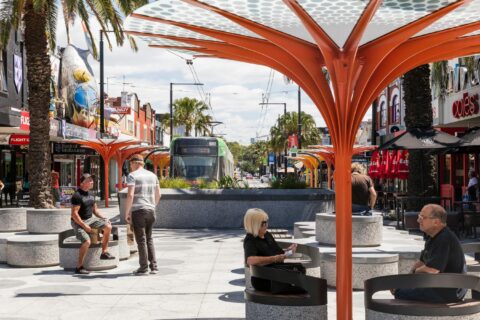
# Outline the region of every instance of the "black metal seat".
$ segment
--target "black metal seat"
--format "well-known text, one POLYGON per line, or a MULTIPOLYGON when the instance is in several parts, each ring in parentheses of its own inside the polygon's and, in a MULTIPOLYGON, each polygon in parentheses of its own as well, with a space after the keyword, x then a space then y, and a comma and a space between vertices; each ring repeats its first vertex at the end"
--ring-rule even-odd
POLYGON ((257 278, 295 285, 296 287, 304 289, 307 293, 289 294, 276 294, 268 292, 256 290, 253 288, 247 288, 245 291, 245 299, 248 301, 267 305, 290 306, 315 306, 327 304, 327 283, 325 279, 308 276, 293 271, 276 269, 267 267, 255 266, 250 267, 251 276, 257 278))
POLYGON ((369 310, 387 314, 405 315, 401 318, 409 318, 409 316, 427 316, 431 317, 452 316, 458 316, 476 314, 480 314, 480 301, 478 298, 468 299, 453 303, 429 303, 416 301, 392 299, 373 299, 373 295, 379 291, 404 288, 462 288, 469 289, 476 294, 480 289, 480 278, 473 275, 440 273, 442 274, 412 274, 387 276, 372 278, 365 281, 365 288, 364 297, 367 319, 369 310))

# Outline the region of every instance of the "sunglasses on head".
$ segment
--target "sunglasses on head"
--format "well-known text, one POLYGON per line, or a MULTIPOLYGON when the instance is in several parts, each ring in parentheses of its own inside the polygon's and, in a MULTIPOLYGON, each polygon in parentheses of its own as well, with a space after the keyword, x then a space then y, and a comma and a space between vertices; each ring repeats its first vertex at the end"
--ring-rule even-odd
POLYGON ((261 224, 263 226, 267 224, 268 224, 268 220, 264 221, 262 221, 261 224))

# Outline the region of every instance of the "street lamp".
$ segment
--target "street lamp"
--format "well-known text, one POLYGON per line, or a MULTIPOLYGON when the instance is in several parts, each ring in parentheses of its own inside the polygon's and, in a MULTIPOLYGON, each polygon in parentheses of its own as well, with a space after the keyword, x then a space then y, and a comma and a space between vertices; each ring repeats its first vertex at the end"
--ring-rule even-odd
POLYGON ((211 128, 211 135, 214 136, 215 136, 214 133, 214 127, 219 125, 224 123, 221 121, 210 121, 209 124, 211 128))
POLYGON ((173 137, 173 86, 176 85, 182 85, 184 86, 189 85, 200 86, 204 84, 202 83, 170 83, 170 103, 169 107, 170 113, 170 142, 172 141, 173 137))
MULTIPOLYGON (((261 103, 258 105, 283 105, 284 109, 284 121, 286 121, 286 103, 272 103, 268 102, 266 103, 261 103)), ((284 161, 285 173, 285 177, 287 174, 287 168, 288 164, 287 155, 287 146, 285 143, 284 154, 284 161)), ((285 132, 285 127, 284 130, 285 132)), ((288 137, 287 138, 288 140, 288 137)))
POLYGON ((297 118, 298 128, 298 138, 297 136, 298 142, 298 149, 300 150, 302 147, 302 131, 301 112, 301 89, 299 85, 298 87, 298 114, 297 118))

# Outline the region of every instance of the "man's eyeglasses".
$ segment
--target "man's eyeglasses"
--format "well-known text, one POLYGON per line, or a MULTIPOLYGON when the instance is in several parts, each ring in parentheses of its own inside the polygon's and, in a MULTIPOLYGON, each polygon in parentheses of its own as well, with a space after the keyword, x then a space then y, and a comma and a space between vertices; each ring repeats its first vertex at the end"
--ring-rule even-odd
POLYGON ((429 219, 435 219, 436 217, 425 216, 419 215, 418 214, 418 219, 422 220, 429 219))
POLYGON ((261 224, 262 226, 266 226, 264 225, 268 224, 268 220, 264 221, 262 221, 261 224))

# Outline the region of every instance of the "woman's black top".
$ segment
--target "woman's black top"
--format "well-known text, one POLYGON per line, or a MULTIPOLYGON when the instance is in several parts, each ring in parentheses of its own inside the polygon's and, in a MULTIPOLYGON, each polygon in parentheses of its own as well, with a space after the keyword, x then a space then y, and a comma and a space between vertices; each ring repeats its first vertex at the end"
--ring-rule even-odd
POLYGON ((248 233, 244 239, 243 247, 244 245, 245 264, 249 256, 274 256, 280 254, 284 254, 284 252, 277 243, 273 237, 269 232, 266 232, 263 239, 259 237, 254 237, 252 234, 248 233))

